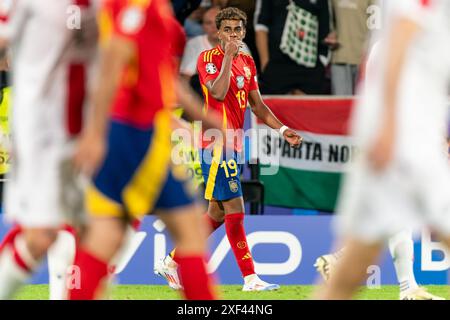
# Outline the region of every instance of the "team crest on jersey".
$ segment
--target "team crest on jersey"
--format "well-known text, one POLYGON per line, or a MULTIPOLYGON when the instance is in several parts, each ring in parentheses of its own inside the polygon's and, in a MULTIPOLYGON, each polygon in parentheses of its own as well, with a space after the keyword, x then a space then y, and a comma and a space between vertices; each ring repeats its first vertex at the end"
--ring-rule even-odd
POLYGON ((135 33, 144 25, 145 19, 145 14, 143 9, 139 7, 135 6, 130 6, 125 9, 122 13, 120 19, 120 25, 123 32, 128 34, 135 33))
POLYGON ((206 72, 209 74, 215 74, 217 71, 217 67, 212 63, 208 63, 206 66, 206 72))
POLYGON ((229 181, 229 183, 230 191, 234 193, 238 192, 239 189, 238 184, 236 180, 233 180, 229 181))
POLYGON ((245 84, 245 80, 244 76, 237 76, 236 79, 236 83, 238 88, 241 89, 243 88, 245 84))
POLYGON ((245 78, 246 76, 247 80, 250 80, 251 78, 251 71, 249 67, 246 66, 243 68, 245 73, 245 78))

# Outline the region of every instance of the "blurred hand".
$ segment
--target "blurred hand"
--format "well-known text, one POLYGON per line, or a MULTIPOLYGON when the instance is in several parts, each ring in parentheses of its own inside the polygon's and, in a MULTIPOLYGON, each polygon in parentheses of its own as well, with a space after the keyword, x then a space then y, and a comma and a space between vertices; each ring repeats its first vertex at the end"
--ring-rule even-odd
POLYGON ((303 138, 294 131, 290 129, 286 129, 283 134, 285 140, 289 143, 291 147, 295 148, 299 148, 303 140, 303 138))
POLYGON ((334 30, 333 32, 330 32, 324 40, 324 43, 329 46, 331 50, 337 49, 339 46, 338 37, 337 39, 337 34, 334 30))
POLYGON ((104 158, 106 150, 106 142, 104 136, 94 129, 86 129, 81 135, 77 143, 74 154, 73 159, 75 169, 85 175, 91 177, 96 173, 100 165, 104 158))

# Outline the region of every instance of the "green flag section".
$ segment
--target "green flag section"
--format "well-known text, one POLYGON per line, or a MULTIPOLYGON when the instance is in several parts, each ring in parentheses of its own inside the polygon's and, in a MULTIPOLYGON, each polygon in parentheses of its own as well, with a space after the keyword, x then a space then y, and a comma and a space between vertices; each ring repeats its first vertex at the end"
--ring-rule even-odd
POLYGON ((252 146, 252 156, 256 153, 259 160, 260 178, 265 186, 265 204, 267 205, 309 209, 334 212, 342 173, 346 170, 347 164, 351 162, 358 150, 354 145, 353 140, 348 134, 349 120, 353 99, 344 99, 304 98, 299 99, 274 97, 263 99, 276 116, 285 124, 299 133, 304 139, 300 149, 294 149, 275 131, 270 129, 260 121, 254 117, 252 123, 253 128, 258 129, 256 142, 252 146))
POLYGON ((276 175, 270 175, 262 176, 261 179, 265 186, 265 204, 269 205, 287 207, 311 209, 322 211, 334 211, 340 182, 341 174, 337 173, 317 172, 291 169, 282 167, 276 175))

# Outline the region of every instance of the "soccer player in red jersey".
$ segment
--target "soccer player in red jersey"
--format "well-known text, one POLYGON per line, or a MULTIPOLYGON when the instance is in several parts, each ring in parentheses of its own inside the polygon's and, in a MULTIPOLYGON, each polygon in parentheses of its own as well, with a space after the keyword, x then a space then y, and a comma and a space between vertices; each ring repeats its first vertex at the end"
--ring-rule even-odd
MULTIPOLYGON (((255 115, 271 128, 278 130, 292 147, 298 147, 303 140, 297 133, 283 125, 274 115, 262 100, 256 78, 256 69, 254 61, 251 56, 240 51, 245 34, 246 14, 236 8, 230 7, 220 11, 216 18, 219 40, 219 45, 213 49, 205 51, 199 56, 197 66, 206 106, 206 112, 216 111, 222 115, 224 129, 235 131, 243 128, 245 110, 249 102, 255 115)), ((211 148, 206 140, 202 142, 202 170, 206 185, 205 198, 210 201, 206 218, 209 222, 211 232, 218 229, 224 222, 227 236, 244 280, 243 291, 251 291, 274 290, 280 287, 276 284, 270 284, 260 279, 255 273, 253 259, 247 244, 246 234, 243 226, 244 214, 244 204, 240 182, 241 166, 240 152, 242 148, 242 140, 238 138, 236 143, 227 142, 225 147, 222 146, 211 148)), ((175 278, 166 275, 176 275, 176 264, 178 260, 178 251, 165 258, 162 264, 160 274, 166 277, 171 287, 177 287, 171 282, 175 278)))
POLYGON ((70 289, 70 299, 92 299, 100 297, 102 286, 108 275, 108 265, 115 256, 123 243, 126 228, 130 221, 141 218, 148 213, 156 211, 167 226, 179 248, 180 275, 185 289, 184 294, 187 299, 213 299, 214 295, 209 277, 206 272, 204 257, 206 249, 206 236, 199 205, 195 203, 193 189, 189 188, 185 169, 175 166, 171 161, 171 116, 170 109, 178 100, 194 118, 199 118, 212 127, 220 127, 220 121, 208 120, 201 112, 201 103, 182 87, 177 85, 174 55, 177 46, 172 43, 180 38, 179 29, 166 0, 110 0, 105 2, 100 15, 102 50, 99 79, 93 98, 93 109, 80 141, 75 159, 78 168, 87 174, 94 174, 93 182, 87 191, 86 200, 87 210, 91 216, 85 237, 76 255, 74 264, 80 268, 80 286, 70 289))

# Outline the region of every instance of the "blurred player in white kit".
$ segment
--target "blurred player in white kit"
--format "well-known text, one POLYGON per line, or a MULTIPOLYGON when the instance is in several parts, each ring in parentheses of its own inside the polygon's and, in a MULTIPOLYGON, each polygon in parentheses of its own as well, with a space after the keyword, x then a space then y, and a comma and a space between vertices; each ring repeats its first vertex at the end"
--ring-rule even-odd
MULTIPOLYGON (((414 251, 413 230, 405 229, 393 235, 388 240, 388 245, 391 256, 393 260, 400 291, 399 300, 444 300, 443 298, 432 294, 425 289, 417 284, 414 273, 414 251)), ((346 248, 344 248, 334 253, 320 256, 316 261, 315 266, 317 270, 322 276, 324 280, 328 280, 331 274, 334 270, 338 260, 341 258, 346 248)), ((378 65, 378 56, 383 53, 385 49, 385 42, 377 41, 371 47, 369 55, 366 61, 365 69, 363 73, 366 78, 372 78, 372 74, 377 73, 378 65)))
POLYGON ((450 247, 450 168, 443 149, 448 116, 447 91, 450 78, 450 0, 397 0, 388 2, 386 25, 380 39, 383 45, 373 62, 377 67, 367 78, 358 104, 353 115, 352 130, 362 151, 345 181, 339 204, 338 230, 346 248, 329 281, 317 297, 323 299, 347 299, 351 297, 366 276, 367 267, 375 263, 386 241, 404 230, 415 230, 426 224, 439 234, 446 244, 450 247))
POLYGON ((65 277, 68 266, 72 264, 75 247, 74 236, 64 230, 64 225, 69 222, 69 212, 76 208, 70 205, 80 201, 76 192, 72 193, 74 202, 70 203, 71 184, 70 143, 81 129, 82 109, 88 93, 88 80, 93 60, 96 55, 96 31, 94 0, 1 0, 0 50, 3 55, 8 47, 12 50, 13 98, 11 129, 13 142, 12 152, 13 162, 6 187, 5 208, 5 219, 17 226, 3 241, 0 253, 0 299, 9 299, 22 284, 29 279, 51 246, 49 265, 51 289, 50 298, 63 298, 66 287, 65 277))

